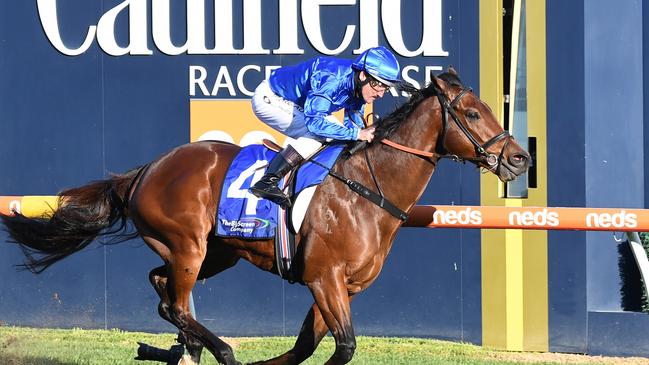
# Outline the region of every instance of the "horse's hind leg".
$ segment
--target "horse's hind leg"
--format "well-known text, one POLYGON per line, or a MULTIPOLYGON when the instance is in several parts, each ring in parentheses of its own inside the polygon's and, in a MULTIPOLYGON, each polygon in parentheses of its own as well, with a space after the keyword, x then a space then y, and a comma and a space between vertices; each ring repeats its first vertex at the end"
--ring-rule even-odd
MULTIPOLYGON (((150 282, 160 297, 160 302, 158 308, 159 315, 164 319, 175 325, 171 315, 171 301, 167 292, 167 269, 165 265, 152 270, 149 275, 150 282)), ((200 358, 203 347, 200 341, 180 330, 178 339, 180 343, 185 346, 192 362, 196 364, 200 364, 200 358)))
POLYGON ((328 333, 328 328, 321 315, 319 308, 314 304, 309 311, 304 321, 298 337, 293 348, 284 354, 269 360, 257 362, 250 365, 272 365, 295 364, 299 364, 311 356, 324 336, 328 333))
MULTIPOLYGON (((211 277, 235 265, 239 258, 230 247, 214 242, 209 245, 206 258, 199 273, 198 280, 211 277)), ((161 300, 158 308, 160 316, 164 319, 174 324, 172 319, 170 310, 171 302, 167 290, 167 266, 162 266, 152 270, 149 275, 150 282, 158 294, 161 300)), ((179 341, 185 346, 192 362, 199 364, 203 346, 201 342, 183 331, 179 331, 179 341)))
MULTIPOLYGON (((161 298, 159 310, 161 316, 176 326, 183 336, 183 340, 188 340, 189 350, 195 354, 191 357, 198 358, 201 349, 196 340, 208 349, 220 363, 228 365, 239 364, 234 357, 231 347, 212 333, 206 328, 195 320, 190 312, 189 301, 191 291, 197 279, 206 255, 206 242, 196 242, 190 240, 175 242, 174 250, 163 251, 160 247, 170 247, 170 246, 148 236, 143 236, 145 241, 158 252, 162 251, 161 257, 165 257, 168 263, 164 269, 160 268, 152 271, 150 277, 151 281, 161 298)), ((226 261, 231 264, 226 268, 236 263, 236 258, 226 261)))
MULTIPOLYGON (((170 315, 173 323, 184 333, 195 338, 203 344, 215 357, 220 363, 228 365, 239 364, 235 359, 232 349, 228 344, 223 341, 194 319, 190 312, 189 305, 189 296, 198 276, 203 260, 205 254, 202 255, 189 249, 182 252, 174 252, 168 265, 169 271, 168 293, 171 301, 170 315)), ((180 247, 196 247, 189 243, 180 247)))

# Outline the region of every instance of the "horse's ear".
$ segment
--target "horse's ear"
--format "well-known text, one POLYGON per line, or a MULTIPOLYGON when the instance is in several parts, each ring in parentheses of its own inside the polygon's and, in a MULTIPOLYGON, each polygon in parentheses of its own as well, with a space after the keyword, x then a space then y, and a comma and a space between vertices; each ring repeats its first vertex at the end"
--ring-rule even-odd
POLYGON ((457 72, 456 71, 452 65, 449 65, 447 72, 449 74, 457 78, 458 76, 457 72))
POLYGON ((431 71, 431 75, 430 80, 431 80, 431 84, 433 84, 436 90, 442 90, 442 84, 443 84, 439 78, 437 77, 433 71, 431 71))
POLYGON ((444 93, 448 87, 447 83, 441 78, 436 76, 432 71, 431 74, 431 83, 434 87, 434 89, 438 92, 444 93))

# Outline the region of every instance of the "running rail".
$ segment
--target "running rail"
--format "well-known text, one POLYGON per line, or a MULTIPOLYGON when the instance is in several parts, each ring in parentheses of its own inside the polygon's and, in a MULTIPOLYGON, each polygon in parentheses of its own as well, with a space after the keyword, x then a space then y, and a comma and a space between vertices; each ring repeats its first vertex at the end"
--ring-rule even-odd
POLYGON ((40 217, 50 215, 50 213, 54 211, 58 205, 58 196, 0 196, 0 214, 9 215, 13 214, 13 212, 18 212, 28 217, 40 217))
MULTIPOLYGON (((478 206, 434 205, 418 205, 412 208, 409 219, 402 226, 407 227, 497 229, 567 230, 634 232, 649 232, 649 209, 607 208, 530 207, 478 206)), ((48 215, 58 206, 58 196, 0 196, 0 214, 11 214, 16 211, 30 217, 48 215)))
POLYGON ((402 226, 409 227, 452 228, 473 228, 553 230, 576 230, 599 231, 635 232, 649 231, 649 210, 645 209, 610 208, 577 208, 555 207, 515 207, 493 206, 443 206, 420 205, 414 207, 410 213, 410 218, 402 226))
MULTIPOLYGON (((636 263, 642 276, 645 291, 649 294, 649 259, 637 232, 649 231, 649 209, 591 208, 537 207, 470 206, 422 206, 413 207, 408 221, 402 226, 411 227, 459 228, 529 229, 544 230, 576 230, 625 232, 636 263)), ((614 237, 619 244, 623 239, 614 237)))

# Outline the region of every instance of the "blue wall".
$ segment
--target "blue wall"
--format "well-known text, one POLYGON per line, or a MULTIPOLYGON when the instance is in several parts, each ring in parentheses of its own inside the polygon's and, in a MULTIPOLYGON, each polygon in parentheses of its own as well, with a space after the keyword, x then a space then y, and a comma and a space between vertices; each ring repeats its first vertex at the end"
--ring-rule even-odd
MULTIPOLYGON (((247 64, 288 64, 317 55, 301 30, 298 38, 305 55, 235 56, 166 56, 155 50, 152 56, 108 56, 94 43, 87 52, 77 57, 64 56, 50 45, 39 22, 35 1, 0 3, 0 129, 0 153, 7 158, 0 159, 0 195, 51 195, 61 190, 107 176, 108 172, 121 172, 151 160, 167 150, 189 141, 189 96, 187 90, 187 68, 193 64, 205 65, 214 73, 221 64, 236 69, 247 64)), ((115 246, 95 246, 64 261, 37 277, 12 267, 23 259, 17 246, 0 244, 0 320, 11 324, 39 326, 140 329, 154 331, 173 331, 172 327, 157 316, 158 299, 147 280, 148 271, 162 262, 138 239, 115 246)), ((358 334, 401 335, 460 339, 477 343, 481 342, 479 232, 455 230, 435 231, 415 229, 401 232, 379 280, 351 305, 358 334)), ((197 285, 194 292, 199 320, 224 335, 296 334, 313 299, 304 287, 288 284, 242 261, 237 267, 197 285)), ((444 1, 443 45, 450 57, 399 58, 402 64, 438 66, 455 65, 466 84, 478 89, 478 0, 464 2, 444 1)), ((444 162, 424 195, 422 203, 478 204, 478 172, 472 168, 444 162)), ((62 36, 71 45, 80 44, 89 25, 95 24, 101 15, 122 1, 78 1, 57 2, 62 36)), ((339 43, 344 24, 358 23, 357 7, 331 7, 322 10, 324 40, 330 44, 339 43)), ((403 2, 404 37, 411 50, 418 43, 422 26, 420 2, 403 2)), ((185 28, 183 8, 173 8, 174 39, 182 43, 185 28)), ((276 42, 278 20, 272 16, 265 19, 264 42, 276 42)), ((376 109, 383 116, 400 102, 388 96, 376 109)), ((128 41, 127 20, 118 18, 117 37, 120 42, 128 41)), ((235 29, 241 29, 241 2, 235 1, 235 29)), ((266 14, 278 14, 276 1, 263 1, 266 14)), ((242 43, 242 34, 235 35, 235 44, 242 43)), ((387 42, 379 29, 379 43, 387 42)), ((351 47, 341 56, 352 57, 351 47)), ((207 29, 212 29, 214 20, 208 20, 207 29)), ((357 33, 351 46, 359 45, 357 33)), ((0 242, 7 236, 0 233, 0 242)))
MULTIPOLYGON (((630 0, 613 3, 605 1, 560 1, 549 0, 547 5, 548 175, 548 205, 553 206, 619 207, 642 208, 645 202, 644 99, 643 20, 647 11, 640 1, 630 0)), ((621 311, 620 287, 617 245, 610 232, 550 232, 548 251, 550 291, 550 349, 556 351, 626 354, 619 344, 602 339, 607 333, 594 330, 609 321, 629 330, 634 327, 619 323, 621 317, 632 321, 630 316, 605 316, 599 312, 621 311)))
MULTIPOLYGON (((585 206, 586 200, 583 184, 585 180, 584 161, 585 136, 584 123, 584 84, 583 61, 584 42, 583 29, 583 3, 571 1, 548 1, 546 10, 547 28, 547 97, 548 206, 585 206)), ((555 351, 580 352, 586 347, 586 293, 585 232, 570 232, 548 231, 548 256, 549 336, 550 350, 555 351)))
MULTIPOLYGON (((643 136, 642 31, 642 3, 638 1, 624 1, 611 6, 607 1, 590 1, 585 4, 585 104, 586 140, 585 167, 586 171, 586 206, 642 208, 644 203, 643 136), (622 23, 614 19, 626 19, 622 23)), ((618 267, 610 263, 616 263, 617 246, 607 232, 588 232, 587 238, 589 310, 620 310, 620 297, 618 267)))

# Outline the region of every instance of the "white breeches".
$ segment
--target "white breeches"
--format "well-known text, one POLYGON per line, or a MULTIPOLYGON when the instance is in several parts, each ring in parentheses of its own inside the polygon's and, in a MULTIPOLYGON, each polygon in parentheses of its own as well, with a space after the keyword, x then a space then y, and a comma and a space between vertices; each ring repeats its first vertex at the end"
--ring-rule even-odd
MULTIPOLYGON (((294 103, 275 94, 270 87, 267 80, 264 80, 256 89, 252 99, 252 107, 255 114, 260 120, 272 128, 286 135, 295 139, 295 141, 288 143, 304 158, 308 158, 322 146, 322 138, 315 135, 308 130, 304 121, 304 114, 302 108, 294 103)), ((340 124, 336 117, 330 114, 327 118, 336 123, 340 124)))

